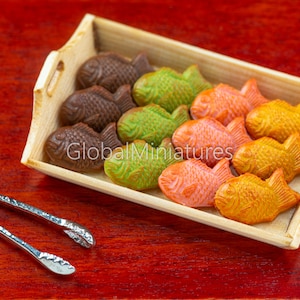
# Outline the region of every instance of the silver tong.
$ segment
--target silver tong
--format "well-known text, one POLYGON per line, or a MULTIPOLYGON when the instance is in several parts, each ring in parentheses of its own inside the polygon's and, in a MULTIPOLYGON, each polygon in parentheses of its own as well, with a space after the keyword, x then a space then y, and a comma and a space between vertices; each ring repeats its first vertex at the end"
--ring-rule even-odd
MULTIPOLYGON (((21 202, 7 196, 0 195, 0 203, 31 215, 38 218, 40 220, 48 222, 56 228, 61 230, 77 243, 86 248, 92 248, 95 244, 95 239, 88 229, 81 225, 72 221, 54 216, 42 210, 27 204, 21 202)), ((70 263, 55 255, 44 252, 41 252, 14 235, 2 226, 0 226, 0 234, 9 241, 21 248, 31 255, 46 268, 57 274, 68 275, 75 272, 75 268, 70 263)))
POLYGON ((40 263, 45 267, 53 272, 57 274, 64 275, 69 275, 75 272, 75 267, 70 264, 70 263, 59 257, 50 253, 42 252, 28 244, 19 238, 14 235, 6 229, 0 225, 0 234, 9 241, 16 245, 20 248, 24 250, 31 255, 40 263))

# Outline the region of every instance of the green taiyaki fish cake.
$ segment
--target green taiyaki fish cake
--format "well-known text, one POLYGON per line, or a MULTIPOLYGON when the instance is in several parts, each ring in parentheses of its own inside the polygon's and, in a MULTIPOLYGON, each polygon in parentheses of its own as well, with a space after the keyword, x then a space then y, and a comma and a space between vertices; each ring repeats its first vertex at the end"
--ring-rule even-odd
POLYGON ((159 70, 145 74, 137 80, 133 87, 132 93, 134 99, 139 106, 144 106, 151 103, 157 104, 164 108, 169 112, 173 112, 179 105, 184 104, 188 105, 189 108, 195 97, 202 91, 213 87, 201 74, 197 65, 195 64, 189 67, 181 74, 170 68, 166 67, 160 68, 159 70))
POLYGON ((181 105, 170 114, 163 108, 155 104, 150 104, 143 107, 132 108, 122 115, 117 124, 117 129, 119 137, 124 144, 127 142, 132 142, 137 139, 145 140, 148 143, 155 147, 159 146, 163 139, 167 137, 171 137, 176 128, 186 121, 190 119, 187 105, 181 105))
POLYGON ((158 187, 158 178, 164 169, 170 165, 181 160, 181 158, 177 157, 170 138, 165 138, 157 149, 142 140, 137 140, 132 143, 116 148, 112 151, 111 155, 107 157, 104 163, 104 169, 105 173, 114 183, 136 190, 144 190, 158 187))

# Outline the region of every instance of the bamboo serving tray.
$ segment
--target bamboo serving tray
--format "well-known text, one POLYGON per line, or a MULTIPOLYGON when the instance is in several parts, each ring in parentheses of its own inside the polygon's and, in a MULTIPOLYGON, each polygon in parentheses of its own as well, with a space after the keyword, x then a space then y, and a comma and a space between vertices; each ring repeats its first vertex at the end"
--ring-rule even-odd
MULTIPOLYGON (((298 249, 300 242, 300 210, 299 205, 281 214, 272 222, 251 226, 224 218, 214 208, 198 209, 186 207, 168 200, 158 189, 145 192, 138 192, 112 183, 103 171, 83 174, 71 171, 49 164, 43 149, 46 138, 59 127, 58 116, 58 111, 61 104, 75 89, 75 74, 80 65, 87 59, 100 51, 113 51, 132 59, 139 51, 146 51, 150 63, 156 67, 168 66, 182 73, 190 64, 198 63, 202 74, 210 81, 214 83, 226 83, 240 89, 245 82, 252 77, 256 77, 261 93, 269 99, 279 98, 289 102, 294 105, 299 103, 300 85, 300 78, 245 62, 199 48, 153 34, 89 14, 86 14, 69 41, 59 50, 50 52, 42 68, 34 88, 34 100, 31 127, 21 161, 25 165, 46 174, 69 182, 131 201, 146 206, 227 231, 286 249, 298 249)), ((289 184, 293 189, 300 192, 300 175, 289 184)))

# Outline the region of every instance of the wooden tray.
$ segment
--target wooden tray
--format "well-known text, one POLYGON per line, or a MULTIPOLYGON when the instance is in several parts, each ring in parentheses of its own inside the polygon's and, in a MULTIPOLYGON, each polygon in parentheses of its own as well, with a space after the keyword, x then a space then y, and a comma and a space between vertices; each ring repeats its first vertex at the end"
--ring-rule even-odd
MULTIPOLYGON (((74 172, 49 164, 43 150, 44 143, 49 134, 58 128, 58 110, 61 103, 75 90, 75 73, 80 65, 88 58, 100 51, 113 51, 132 58, 139 52, 145 50, 151 64, 157 67, 168 66, 182 72, 191 64, 198 63, 203 74, 209 81, 216 83, 222 82, 227 83, 239 89, 249 78, 256 77, 262 94, 271 99, 281 98, 295 105, 299 102, 300 86, 300 78, 258 66, 153 34, 92 15, 87 14, 82 21, 68 42, 59 50, 50 52, 42 68, 34 89, 34 97, 32 121, 28 138, 22 157, 21 162, 27 166, 54 177, 143 205, 228 231, 286 249, 298 249, 300 242, 300 210, 299 206, 282 213, 272 222, 251 226, 227 219, 221 216, 213 209, 196 209, 183 206, 168 200, 158 189, 145 192, 139 192, 113 184, 105 175, 104 172, 84 174, 74 172)), ((289 185, 295 190, 300 192, 300 175, 289 185)))

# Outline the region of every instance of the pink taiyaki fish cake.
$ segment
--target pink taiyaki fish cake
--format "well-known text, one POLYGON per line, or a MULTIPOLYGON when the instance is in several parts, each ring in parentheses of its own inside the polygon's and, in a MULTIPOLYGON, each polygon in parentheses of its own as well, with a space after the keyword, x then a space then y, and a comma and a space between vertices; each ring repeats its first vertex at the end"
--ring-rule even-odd
POLYGON ((254 108, 269 101, 262 96, 257 86, 255 78, 248 80, 240 91, 226 84, 222 83, 211 89, 203 91, 196 97, 191 106, 190 111, 193 119, 198 119, 206 116, 210 116, 216 119, 224 125, 228 125, 233 119, 240 116, 244 117, 254 108))
POLYGON ((172 138, 172 142, 176 150, 182 153, 183 157, 188 159, 193 158, 199 159, 205 163, 210 167, 213 167, 220 159, 225 158, 231 160, 234 153, 239 146, 246 142, 252 141, 247 132, 244 125, 244 118, 240 117, 236 118, 230 123, 226 127, 212 117, 206 117, 196 120, 191 120, 187 121, 177 128, 173 134, 172 138))
POLYGON ((118 138, 116 131, 116 123, 109 123, 101 133, 96 132, 86 124, 82 123, 78 123, 72 126, 67 126, 61 127, 49 135, 44 146, 46 154, 49 156, 50 163, 73 171, 84 172, 98 170, 103 167, 105 158, 110 154, 111 150, 122 146, 122 144, 118 138))
POLYGON ((102 86, 113 93, 122 85, 128 84, 132 87, 138 78, 146 73, 154 71, 153 67, 149 63, 148 59, 145 53, 139 53, 132 61, 114 52, 103 52, 90 58, 81 65, 76 75, 77 85, 80 90, 94 85, 98 85, 102 86))
POLYGON ((62 121, 62 125, 73 125, 77 123, 82 122, 88 125, 96 131, 100 132, 104 129, 106 125, 112 122, 117 122, 123 113, 136 106, 132 99, 130 85, 124 85, 118 88, 117 92, 112 93, 100 86, 94 86, 76 91, 65 100, 61 106, 60 111, 60 120, 62 121))
POLYGON ((229 167, 229 162, 227 159, 223 159, 216 164, 212 169, 198 159, 189 159, 169 166, 163 171, 158 180, 160 189, 170 199, 177 203, 190 207, 209 207, 214 205, 214 197, 218 187, 228 179, 233 177, 229 167))

